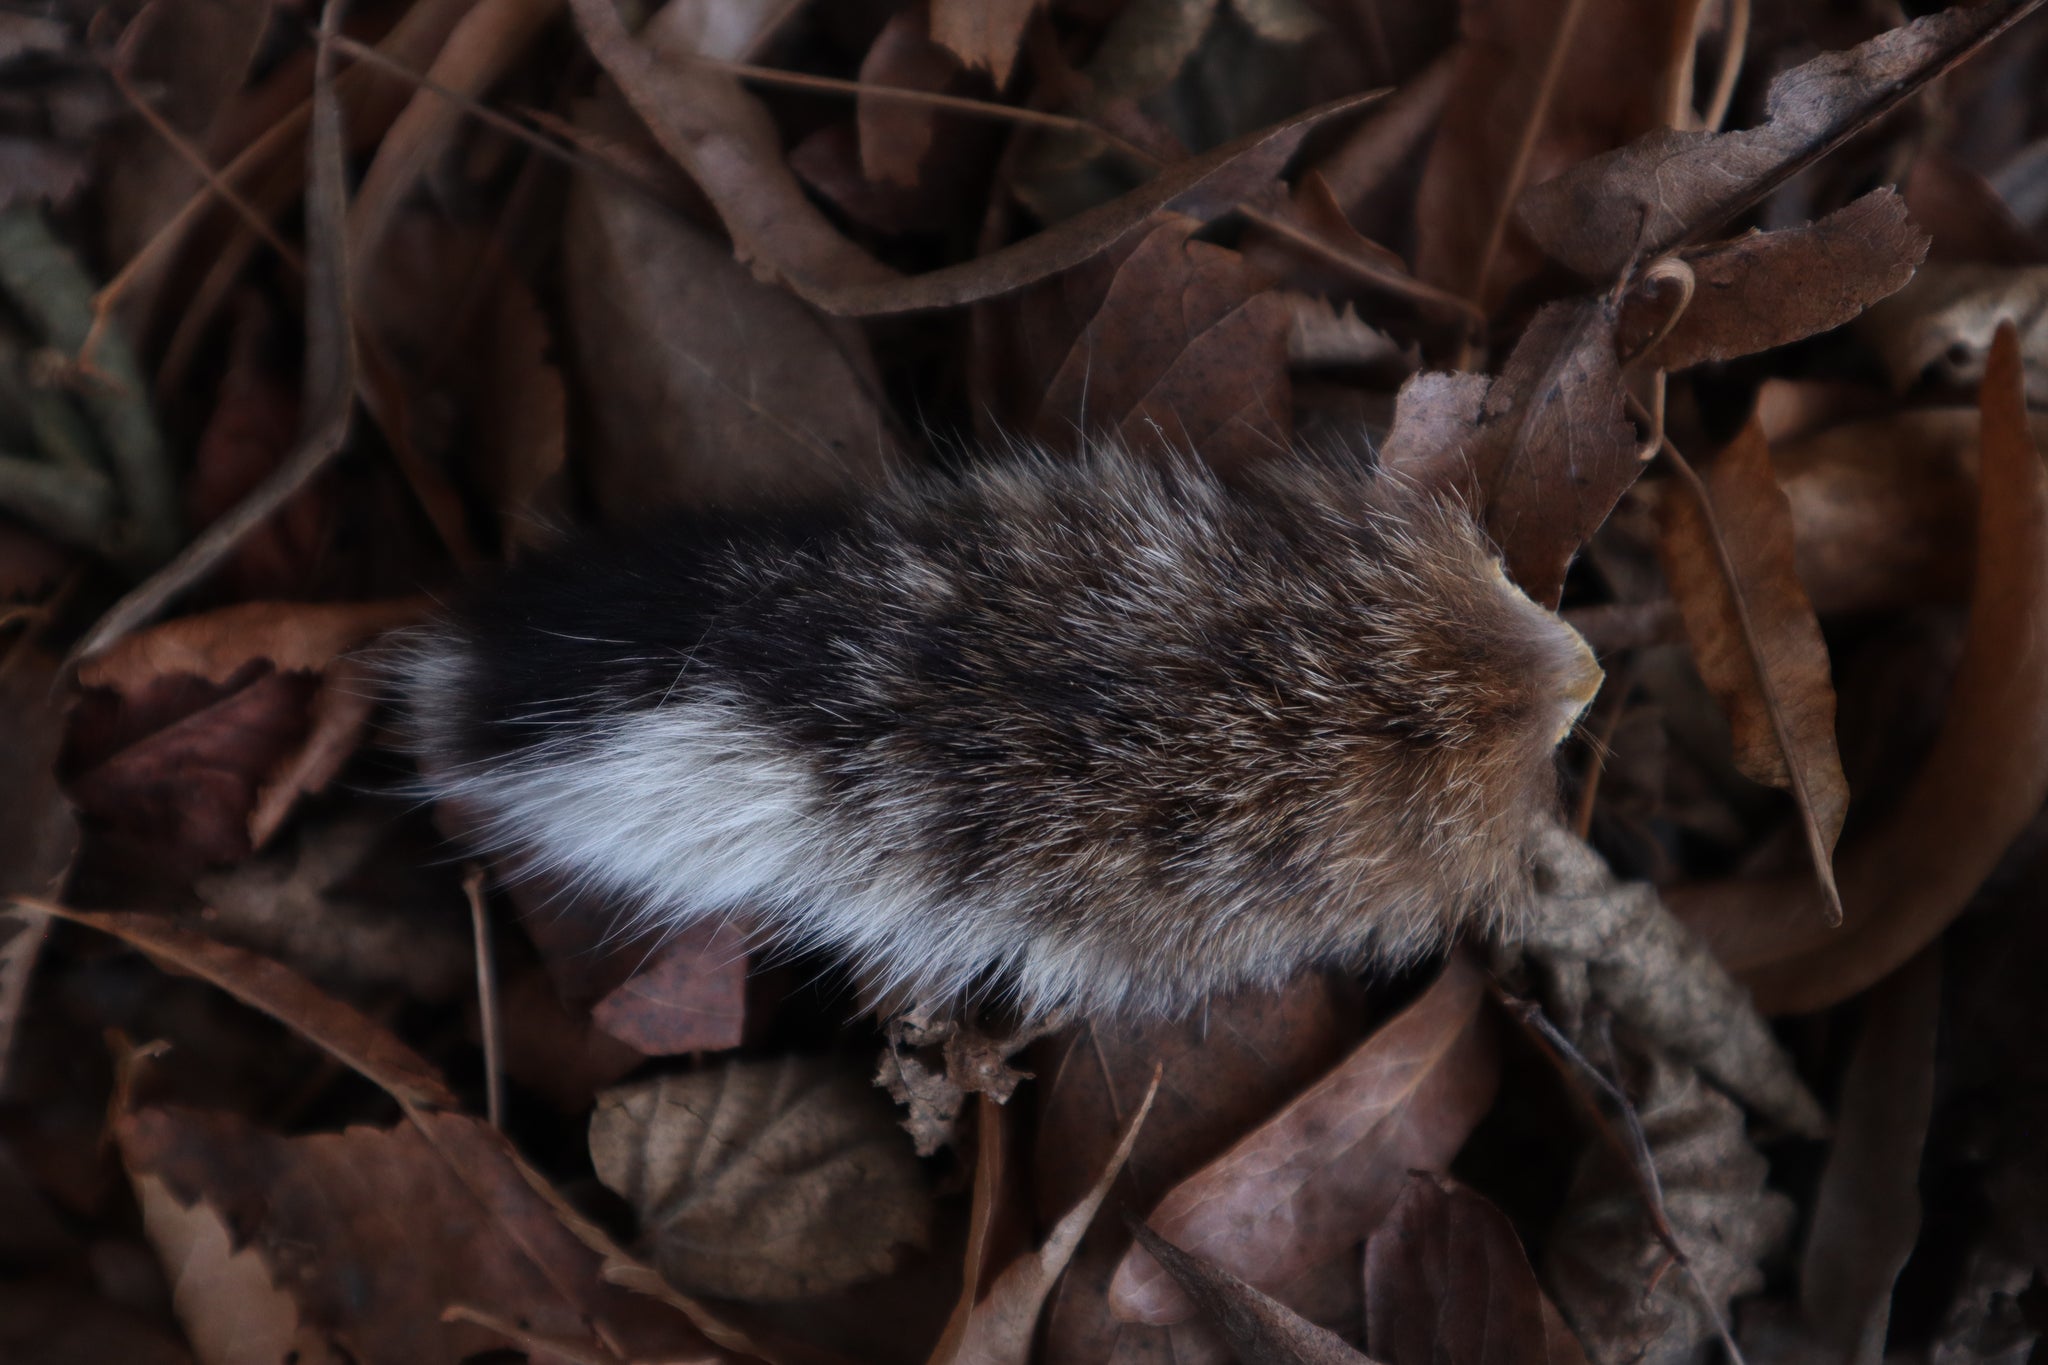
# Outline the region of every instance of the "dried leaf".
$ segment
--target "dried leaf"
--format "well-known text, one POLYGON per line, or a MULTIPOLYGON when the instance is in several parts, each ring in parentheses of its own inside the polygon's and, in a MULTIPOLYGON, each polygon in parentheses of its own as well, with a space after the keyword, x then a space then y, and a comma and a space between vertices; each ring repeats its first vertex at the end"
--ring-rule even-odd
MULTIPOLYGON (((1716 1335, 1716 1325, 1653 1231, 1639 1188, 1616 1154, 1597 1144, 1583 1158, 1543 1258, 1542 1280, 1596 1365, 1674 1365, 1692 1359, 1692 1347, 1716 1335)), ((1731 1299, 1762 1287, 1761 1259, 1782 1242, 1794 1218, 1791 1201, 1765 1187, 1766 1161, 1747 1140, 1738 1106, 1705 1084, 1691 1070, 1652 1058, 1629 1086, 1661 1187, 1666 1216, 1714 1310, 1724 1317, 1731 1299)))
POLYGON ((500 540, 510 553, 550 544, 566 527, 568 518, 567 441, 567 393, 560 369, 553 359, 550 326, 531 290, 516 279, 500 283, 489 346, 490 368, 486 381, 492 401, 482 402, 482 437, 477 450, 477 476, 489 494, 499 520, 500 540))
POLYGON ((289 1359, 311 1365, 338 1365, 343 1359, 318 1333, 301 1327, 298 1307, 289 1294, 274 1282, 259 1250, 235 1237, 219 1211, 200 1201, 182 1205, 159 1176, 132 1172, 131 1181, 146 1233, 170 1279, 172 1305, 182 1329, 204 1365, 252 1365, 289 1359))
POLYGON ((594 1343, 621 1336, 649 1349, 704 1351, 704 1342, 672 1315, 650 1320, 641 1305, 599 1279, 599 1258, 563 1225, 550 1201, 533 1188, 500 1136, 475 1120, 452 1114, 419 1117, 414 1125, 284 1138, 261 1132, 231 1114, 151 1108, 118 1119, 115 1132, 131 1176, 157 1178, 181 1206, 206 1205, 255 1250, 275 1282, 297 1302, 300 1324, 352 1360, 458 1361, 499 1344, 491 1333, 442 1318, 452 1302, 495 1308, 538 1331, 594 1343))
MULTIPOLYGON (((1375 1033, 1318 1083, 1219 1158, 1175 1188, 1145 1220, 1167 1240, 1260 1288, 1271 1288, 1342 1250, 1387 1214, 1409 1169, 1445 1167, 1492 1101, 1498 1078, 1490 1021, 1483 1015, 1483 976, 1461 955, 1423 996, 1375 1033)), ((1145 1322, 1175 1322, 1194 1309, 1143 1251, 1132 1251, 1119 1268, 1110 1303, 1118 1316, 1145 1322)))
POLYGON ((263 848, 285 822, 300 797, 324 791, 356 751, 368 732, 377 701, 375 678, 365 666, 343 658, 329 665, 308 705, 309 729, 298 749, 281 760, 258 789, 247 827, 251 849, 263 848))
POLYGON ((1752 420, 1710 466, 1702 482, 1714 516, 1710 524, 1689 481, 1675 480, 1662 504, 1661 556, 1702 676, 1730 721, 1737 769, 1756 782, 1792 790, 1805 820, 1816 872, 1834 905, 1832 858, 1847 812, 1849 793, 1835 739, 1835 697, 1827 648, 1811 605, 1796 577, 1790 504, 1777 484, 1761 425, 1752 420), (1735 580, 1728 582, 1722 552, 1735 580))
POLYGON ((278 511, 340 452, 349 435, 357 383, 356 339, 349 309, 349 268, 345 237, 347 195, 342 111, 334 90, 332 37, 340 21, 339 9, 331 4, 322 9, 322 40, 316 50, 305 197, 306 251, 306 335, 302 425, 298 442, 265 479, 229 513, 212 523, 159 570, 118 600, 71 649, 70 661, 90 659, 150 619, 224 560, 244 538, 278 511))
POLYGON ((790 288, 823 311, 841 316, 880 316, 951 307, 1009 293, 1081 263, 1110 248, 1159 212, 1178 213, 1210 221, 1270 188, 1309 133, 1328 122, 1366 108, 1383 97, 1381 91, 1330 101, 1171 166, 1129 193, 1064 220, 1021 241, 970 260, 903 279, 872 280, 872 270, 843 276, 799 274, 778 264, 779 275, 790 288))
POLYGON ((80 684, 134 693, 165 675, 192 675, 222 685, 253 660, 268 661, 279 673, 322 670, 341 653, 383 632, 416 621, 428 607, 423 597, 394 600, 348 603, 248 602, 193 616, 182 617, 127 638, 79 667, 80 684))
POLYGON ((73 710, 63 770, 71 774, 66 785, 84 815, 115 834, 165 854, 168 865, 194 872, 208 863, 234 862, 249 854, 248 825, 262 784, 301 743, 307 728, 307 705, 317 683, 311 674, 276 672, 267 661, 252 660, 217 685, 187 673, 159 674, 126 694, 100 688, 86 692, 73 710))
POLYGON ((594 56, 659 143, 710 198, 731 239, 734 254, 764 283, 782 283, 813 304, 853 287, 882 285, 898 280, 897 273, 843 237, 807 197, 783 158, 778 132, 765 108, 732 76, 691 59, 700 52, 723 55, 699 45, 706 35, 693 32, 692 5, 667 4, 637 39, 629 34, 612 0, 570 0, 577 26, 594 56))
MULTIPOLYGON (((1036 1066, 1044 1080, 1036 1127, 1034 1193, 1042 1222, 1050 1222, 1082 1195, 1103 1165, 1155 1066, 1162 1068, 1157 1106, 1118 1181, 1115 1202, 1119 1208, 1146 1208, 1249 1131, 1326 1070, 1358 1036, 1359 1003, 1352 984, 1336 973, 1306 973, 1280 992, 1240 992, 1212 1001, 1198 1016, 1185 1020, 1114 1025, 1102 1020, 1068 1031, 1036 1066)), ((1046 1350, 1051 1359, 1112 1361, 1127 1365, 1169 1360, 1181 1365, 1227 1359, 1226 1349, 1208 1325, 1194 1321, 1160 1328, 1118 1321, 1109 1313, 1108 1286, 1132 1238, 1122 1219, 1111 1219, 1095 1226, 1055 1291, 1046 1331, 1046 1350)), ((1319 1321, 1356 1317, 1356 1274, 1349 1257, 1289 1287, 1283 1296, 1299 1308, 1314 1298, 1319 1321), (1324 1299, 1355 1296, 1331 1314, 1324 1299)))
POLYGON ((1181 1291, 1212 1321, 1245 1365, 1375 1365, 1331 1330, 1310 1323, 1285 1305, 1209 1263, 1180 1250, 1134 1218, 1130 1225, 1137 1243, 1172 1276, 1181 1291))
MULTIPOLYGON (((903 100, 862 95, 856 108, 861 166, 868 180, 906 187, 918 184, 922 165, 933 143, 937 112, 932 106, 903 100)), ((865 55, 859 73, 861 84, 937 92, 944 90, 959 69, 959 62, 927 32, 924 10, 912 6, 891 17, 865 55)))
POLYGON ((1742 978, 1768 1013, 1820 1009, 1869 987, 1938 935, 1962 909, 2048 794, 2048 565, 2048 480, 2029 434, 2016 336, 2009 327, 2001 330, 1983 392, 1983 434, 1975 576, 1968 632, 1943 724, 1926 761, 1896 806, 1837 859, 1846 917, 1842 934, 1831 939, 1812 931, 1815 891, 1794 880, 1745 879, 1697 885, 1674 897, 1674 908, 1742 978))
POLYGON ((332 988, 354 991, 401 989, 410 999, 445 1002, 474 990, 473 944, 467 929, 446 912, 460 899, 446 869, 418 865, 434 851, 395 839, 388 811, 350 810, 308 824, 273 851, 195 880, 193 890, 205 903, 204 919, 209 937, 259 953, 332 988))
POLYGON ((886 1028, 888 1044, 878 1065, 875 1083, 908 1110, 901 1124, 912 1137, 917 1155, 928 1156, 954 1141, 956 1125, 968 1097, 979 1094, 998 1104, 1007 1104, 1018 1085, 1032 1074, 1012 1067, 1010 1058, 1061 1023, 1052 1017, 1028 1022, 1012 1029, 990 1033, 977 1021, 948 1017, 933 1017, 919 1010, 890 1017, 886 1028))
POLYGON ((804 496, 875 480, 894 454, 873 368, 858 334, 822 319, 792 296, 748 277, 724 244, 626 190, 584 176, 572 192, 565 242, 567 315, 580 369, 603 398, 593 411, 600 445, 581 460, 601 511, 614 522, 643 519, 651 508, 804 496))
POLYGON ((740 1061, 615 1088, 602 1094, 591 1122, 591 1155, 600 1179, 634 1206, 662 1277, 686 1291, 756 1302, 823 1295, 889 1272, 905 1247, 923 1248, 930 1238, 931 1198, 921 1169, 885 1098, 833 1059, 789 1055, 775 1060, 740 1061))
POLYGON ((931 39, 955 53, 964 64, 987 70, 997 88, 1006 85, 1030 17, 1040 4, 1040 0, 932 0, 931 39))
POLYGON ((1586 299, 1548 304, 1528 327, 1497 378, 1417 374, 1403 386, 1384 458, 1387 465, 1426 485, 1459 490, 1470 504, 1484 508, 1486 528, 1502 552, 1514 580, 1538 602, 1557 603, 1570 560, 1640 472, 1636 440, 1623 415, 1623 388, 1615 350, 1613 308, 1602 300, 1586 299))
POLYGON ((1800 1298, 1804 1323, 1827 1358, 1850 1365, 1882 1365, 1890 1320, 1894 1282, 1914 1248, 1921 1228, 1920 1170, 1934 1099, 1941 986, 1940 954, 1922 953, 1872 992, 1861 1035, 1845 1076, 1835 1137, 1816 1198, 1801 1269, 1800 1298))
POLYGON ((113 935, 150 956, 164 968, 204 979, 243 1003, 271 1017, 407 1104, 451 1109, 457 1101, 436 1069, 395 1035, 348 1004, 325 993, 287 967, 253 953, 185 930, 162 916, 77 910, 47 902, 17 898, 19 904, 113 935))
POLYGON ((987 1295, 968 1313, 956 1352, 933 1365, 1026 1365, 1040 1313, 1048 1294, 1063 1273, 1130 1155, 1159 1091, 1161 1072, 1155 1068, 1151 1083, 1123 1131, 1117 1145, 1092 1187, 1055 1223, 1041 1246, 1010 1264, 997 1276, 987 1295))
POLYGON ((592 1022, 607 1034, 648 1057, 728 1049, 739 1045, 744 1029, 749 932, 742 926, 722 920, 694 925, 669 940, 642 969, 597 1002, 591 1011, 592 1022))
POLYGON ((1749 235, 1683 255, 1696 280, 1689 307, 1651 353, 1651 363, 1668 370, 1746 355, 1796 341, 1847 323, 1882 299, 1907 286, 1928 249, 1928 235, 1908 219, 1903 201, 1894 191, 1882 188, 1805 227, 1749 235))
POLYGON ((1441 1176, 1412 1173, 1393 1208, 1367 1241, 1365 1263, 1368 1344, 1379 1360, 1394 1365, 1584 1365, 1586 1357, 1540 1289, 1513 1226, 1494 1205, 1470 1189, 1441 1176))
POLYGON ((1541 835, 1535 855, 1540 900, 1523 936, 1528 950, 1546 960, 1555 978, 1565 965, 1584 968, 1589 989, 1632 1033, 1660 1051, 1692 1064, 1740 1099, 1791 1132, 1818 1138, 1826 1132, 1825 1115, 1743 988, 1716 963, 1709 947, 1665 909, 1655 888, 1644 882, 1619 882, 1600 855, 1570 832, 1553 825, 1541 835))
POLYGON ((455 25, 424 75, 429 84, 417 89, 383 135, 347 210, 348 253, 368 266, 354 283, 359 292, 367 288, 376 265, 380 245, 406 199, 437 160, 446 154, 466 115, 456 96, 476 96, 496 83, 559 14, 562 0, 476 0, 455 25))
POLYGON ((1564 173, 1526 190, 1519 206, 1520 221, 1552 256, 1588 278, 1608 281, 1636 262, 1654 258, 1719 229, 1744 209, 1887 112, 2037 7, 2039 0, 1992 0, 1983 4, 1947 9, 1886 32, 1845 52, 1829 52, 1775 77, 1768 92, 1765 124, 1733 133, 1653 130, 1625 147, 1580 162, 1564 173))
POLYGON ((1479 303, 1490 312, 1511 289, 1541 266, 1540 253, 1508 216, 1522 187, 1549 179, 1594 153, 1609 149, 1665 123, 1671 93, 1699 5, 1695 2, 1646 6, 1616 0, 1465 0, 1451 89, 1417 194, 1416 272, 1421 279, 1479 303))
POLYGON ((1239 253, 1191 238, 1200 221, 1175 215, 1151 229, 1116 271, 1100 304, 1049 383, 1031 428, 1043 440, 1056 445, 1075 433, 1111 435, 1132 449, 1162 454, 1196 452, 1215 467, 1225 468, 1287 449, 1291 431, 1290 394, 1286 365, 1291 312, 1283 297, 1268 290, 1239 253))

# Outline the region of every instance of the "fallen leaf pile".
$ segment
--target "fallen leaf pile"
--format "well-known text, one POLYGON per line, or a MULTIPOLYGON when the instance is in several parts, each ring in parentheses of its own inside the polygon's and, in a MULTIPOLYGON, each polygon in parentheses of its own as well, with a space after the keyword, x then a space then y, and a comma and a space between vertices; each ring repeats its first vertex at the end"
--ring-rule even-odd
POLYGON ((0 6, 0 1349, 6 1361, 1077 1365, 1706 1365, 2014 1365, 2040 1357, 2048 1318, 2048 1073, 2041 1052, 2048 942, 2048 20, 2037 0, 1899 6, 1821 0, 612 0, 44 0, 0 6), (377 682, 380 650, 438 600, 564 536, 681 505, 790 504, 1028 438, 1060 455, 1097 436, 1234 470, 1339 442, 1475 511, 1517 583, 1579 627, 1601 656, 1607 684, 1566 745, 1524 931, 1400 970, 1322 970, 1167 1021, 902 1011, 824 957, 763 944, 740 918, 635 938, 603 898, 508 860, 465 864, 462 810, 424 808, 377 682))

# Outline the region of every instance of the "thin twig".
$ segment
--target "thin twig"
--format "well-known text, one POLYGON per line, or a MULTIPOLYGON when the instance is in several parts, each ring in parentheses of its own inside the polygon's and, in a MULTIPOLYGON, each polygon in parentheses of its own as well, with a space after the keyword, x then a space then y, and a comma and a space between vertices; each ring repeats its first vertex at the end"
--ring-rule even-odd
POLYGON ((1322 239, 1296 226, 1241 202, 1234 206, 1237 213, 1248 221, 1360 279, 1424 306, 1439 308, 1459 314, 1476 326, 1484 326, 1485 314, 1470 301, 1322 239))
POLYGON ((333 41, 335 47, 353 60, 447 100, 477 120, 573 168, 599 174, 639 192, 665 207, 674 206, 674 197, 620 165, 605 161, 564 140, 560 141, 385 54, 376 47, 339 34, 333 41))
POLYGON ((470 911, 476 967, 480 1025, 485 1064, 487 1122, 494 1128, 502 1128, 503 1107, 502 1086, 502 1052, 497 984, 483 889, 485 873, 480 865, 472 864, 466 872, 462 884, 470 911))
POLYGON ((1471 279, 1468 298, 1482 308, 1492 268, 1505 239, 1508 221, 1519 196, 1562 71, 1563 61, 1584 8, 1584 0, 1568 0, 1546 57, 1541 79, 1531 108, 1525 114, 1513 158, 1501 186, 1499 198, 1490 219, 1488 234, 1471 279))
POLYGON ((304 397, 306 420, 298 443, 266 478, 231 510, 210 525, 167 564, 115 603, 70 652, 67 667, 100 652, 160 612, 169 602, 204 577, 253 530, 267 520, 341 451, 350 429, 357 375, 356 345, 349 311, 344 134, 341 108, 334 89, 334 53, 330 44, 345 0, 329 0, 323 11, 311 104, 306 203, 306 343, 304 397))
POLYGON ((973 117, 1045 128, 1089 138, 1133 161, 1149 173, 1162 169, 1162 164, 1156 157, 1120 136, 1080 118, 941 93, 789 71, 729 61, 693 53, 687 56, 692 63, 749 81, 782 88, 831 93, 930 106, 973 117))
POLYGON ((222 173, 145 99, 131 85, 117 62, 108 62, 105 67, 117 90, 179 157, 199 175, 213 194, 235 211, 255 233, 274 249, 295 273, 303 271, 304 263, 298 252, 278 234, 266 215, 223 178, 222 173))

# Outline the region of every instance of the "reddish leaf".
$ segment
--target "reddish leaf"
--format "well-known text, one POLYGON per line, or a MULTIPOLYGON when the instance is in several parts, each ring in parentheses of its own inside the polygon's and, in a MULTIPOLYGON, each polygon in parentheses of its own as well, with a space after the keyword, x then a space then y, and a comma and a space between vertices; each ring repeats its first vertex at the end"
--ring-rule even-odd
POLYGON ((263 781, 300 743, 307 727, 306 708, 316 684, 311 674, 276 672, 266 661, 250 661, 217 686, 191 674, 162 674, 127 695, 99 689, 85 693, 74 710, 67 745, 68 789, 83 814, 128 838, 162 846, 192 864, 235 861, 249 854, 248 823, 263 781))
POLYGON ((1770 84, 1764 125, 1732 133, 1653 131, 1626 147, 1586 160, 1523 194, 1520 220, 1551 255, 1591 279, 1609 280, 1633 263, 1656 257, 1715 230, 2036 8, 2041 0, 1990 0, 1982 4, 1954 7, 1886 32, 1846 52, 1831 52, 1781 74, 1770 84))
POLYGON ((88 688, 106 687, 129 694, 167 675, 190 675, 221 685, 253 661, 266 661, 281 673, 322 670, 339 654, 387 630, 416 621, 427 608, 425 598, 345 603, 249 602, 203 614, 179 618, 124 639, 79 667, 78 680, 88 688))
POLYGON ((1585 1365, 1585 1353, 1540 1289, 1513 1226, 1495 1206, 1478 1194, 1447 1178, 1418 1172, 1410 1176, 1395 1206, 1367 1241, 1365 1263, 1368 1346, 1387 1365, 1585 1365))
MULTIPOLYGON (((937 111, 930 105, 865 95, 859 98, 857 117, 861 165, 867 178, 887 185, 914 186, 919 182, 921 167, 933 143, 937 111)), ((924 11, 913 6, 894 14, 873 42, 860 67, 862 84, 936 92, 944 90, 960 67, 958 61, 927 32, 924 11)))
POLYGON ((647 1056, 728 1049, 739 1045, 744 1031, 748 933, 723 920, 693 925, 666 943, 647 965, 596 1003, 591 1019, 603 1032, 647 1056))
POLYGON ((1417 275, 1431 283, 1482 304, 1488 311, 1541 264, 1540 252, 1508 217, 1521 188, 1549 179, 1593 153, 1612 148, 1667 121, 1670 85, 1690 37, 1697 4, 1636 5, 1622 0, 1464 0, 1453 84, 1417 195, 1417 275))
POLYGON ((986 1296, 968 1313, 952 1353, 936 1352, 930 1365, 1027 1365, 1037 1322, 1046 1299, 1067 1266, 1129 1157, 1159 1092, 1161 1075, 1158 1069, 1123 1130, 1115 1149, 1089 1189, 1060 1217, 1037 1249, 1018 1258, 997 1275, 986 1296))
POLYGON ((534 1190, 497 1133, 462 1115, 437 1115, 388 1131, 357 1126, 340 1133, 283 1138, 259 1131, 231 1114, 152 1108, 118 1119, 115 1132, 131 1175, 158 1178, 181 1205, 206 1204, 262 1257, 274 1281, 297 1301, 301 1324, 354 1360, 456 1361, 499 1345, 496 1336, 442 1317, 457 1302, 492 1309, 542 1332, 596 1344, 621 1335, 645 1352, 706 1351, 706 1344, 680 1319, 602 1283, 599 1257, 563 1226, 551 1204, 534 1190))
POLYGON ((1103 297, 1048 386, 1032 428, 1047 443, 1066 444, 1075 432, 1111 434, 1135 450, 1194 453, 1222 469, 1287 448, 1290 430, 1287 342, 1292 313, 1282 296, 1269 292, 1239 253, 1189 238, 1201 223, 1190 217, 1168 217, 1153 227, 1118 268, 1103 297))
POLYGON ((1917 777, 1888 815, 1845 851, 1837 863, 1846 916, 1842 933, 1831 938, 1818 926, 1817 891, 1797 879, 1744 879, 1695 885, 1672 897, 1676 910, 1755 991, 1760 1006, 1773 1013, 1821 1008, 1869 987, 1940 933, 1962 909, 2048 794, 2048 520, 2048 479, 2030 438, 2016 338, 2009 324, 2000 331, 1983 391, 1983 434, 1975 576, 1968 633, 1941 730, 1917 777))
MULTIPOLYGON (((1101 1022, 1067 1032, 1053 1057, 1036 1062, 1043 1096, 1036 1126, 1034 1190, 1042 1223, 1048 1223, 1078 1199, 1105 1160, 1155 1065, 1163 1067, 1160 1097, 1113 1197, 1118 1208, 1147 1208, 1327 1069, 1356 1037, 1357 1001, 1345 982, 1334 974, 1313 973, 1280 992, 1244 992, 1214 1001, 1192 1020, 1116 1026, 1101 1022)), ((1109 1314, 1107 1287, 1131 1237, 1121 1218, 1096 1226, 1056 1290, 1045 1337, 1051 1359, 1147 1361, 1166 1355, 1181 1361, 1220 1359, 1223 1347, 1206 1324, 1186 1322, 1167 1328, 1120 1322, 1109 1314)), ((1337 1298, 1335 1317, 1356 1316, 1355 1266, 1345 1262, 1291 1286, 1283 1295, 1295 1304, 1337 1298)))
POLYGON ((254 1009, 265 1013, 407 1104, 452 1108, 457 1101, 435 1068, 384 1027, 281 964, 239 948, 190 932, 163 916, 83 911, 36 901, 32 907, 116 936, 167 968, 203 979, 254 1009))
POLYGON ((690 6, 666 6, 638 39, 629 34, 612 0, 570 0, 577 25, 593 54, 661 145, 710 197, 731 239, 735 253, 764 282, 782 282, 813 303, 860 286, 874 287, 896 281, 897 274, 842 236, 807 198, 784 160, 776 128, 764 107, 730 75, 693 60, 699 53, 715 57, 738 55, 754 36, 708 32, 709 20, 690 6))
MULTIPOLYGON (((1174 1189, 1146 1219, 1162 1236, 1258 1288, 1271 1288, 1348 1247, 1386 1215, 1411 1168, 1444 1168, 1491 1102, 1499 1076, 1480 970, 1459 955, 1421 998, 1371 1036, 1321 1081, 1216 1160, 1174 1189)), ((1132 1251, 1118 1270, 1111 1301, 1115 1312, 1138 1322, 1173 1322, 1188 1316, 1193 1307, 1143 1251, 1132 1251)))
POLYGON ((1496 378, 1418 374, 1402 388, 1384 461, 1421 484, 1458 490, 1468 503, 1484 509, 1486 526, 1518 584, 1538 602, 1556 604, 1571 560, 1641 470, 1633 430, 1622 416, 1623 388, 1613 340, 1614 310, 1600 299, 1552 303, 1539 312, 1496 378))
POLYGON ((1811 606, 1795 574, 1790 507, 1776 481, 1762 428, 1753 420, 1703 476, 1715 521, 1710 525, 1688 481, 1674 479, 1661 506, 1663 531, 1660 547, 1673 596, 1678 603, 1701 675, 1730 720, 1737 767, 1752 780, 1793 791, 1807 825, 1814 864, 1832 907, 1836 902, 1832 861, 1850 799, 1835 740, 1835 697, 1827 648, 1811 606))
POLYGON ((1904 203, 1893 190, 1876 190, 1811 225, 1767 233, 1755 233, 1683 256, 1696 278, 1690 305, 1652 352, 1651 361, 1663 369, 1677 370, 1708 361, 1731 359, 1795 341, 1846 323, 1907 284, 1928 249, 1928 235, 1908 220, 1904 203))
POLYGON ((1217 1327, 1244 1365, 1376 1365, 1335 1333, 1306 1320, 1285 1305, 1214 1266, 1182 1251, 1134 1218, 1131 1229, 1139 1245, 1173 1276, 1175 1283, 1217 1327))

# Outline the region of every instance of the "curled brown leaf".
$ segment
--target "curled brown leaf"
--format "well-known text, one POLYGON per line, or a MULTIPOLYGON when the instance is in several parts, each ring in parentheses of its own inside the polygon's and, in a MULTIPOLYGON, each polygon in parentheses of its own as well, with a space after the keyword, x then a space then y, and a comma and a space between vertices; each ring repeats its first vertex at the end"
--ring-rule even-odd
MULTIPOLYGON (((1146 1219, 1166 1239, 1259 1288, 1275 1287, 1353 1243, 1390 1210, 1410 1169, 1445 1167, 1492 1100, 1499 1074, 1489 1019, 1483 1014, 1483 974, 1467 958, 1455 955, 1429 991, 1370 1037, 1323 1079, 1216 1160, 1174 1188, 1146 1219)), ((1146 1252, 1133 1250, 1119 1268, 1110 1301, 1120 1318, 1157 1323, 1179 1321, 1194 1308, 1146 1252)))

